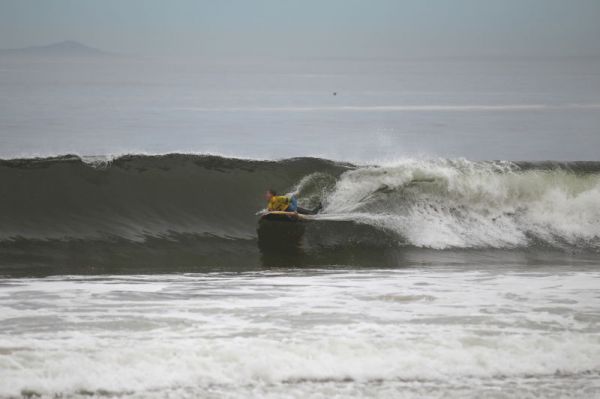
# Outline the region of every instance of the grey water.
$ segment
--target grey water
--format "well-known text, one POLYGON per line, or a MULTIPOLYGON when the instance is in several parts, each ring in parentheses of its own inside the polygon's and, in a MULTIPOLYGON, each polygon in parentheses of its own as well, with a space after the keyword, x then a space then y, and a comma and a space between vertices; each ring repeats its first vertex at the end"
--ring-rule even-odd
POLYGON ((0 397, 247 398, 311 397, 592 398, 600 396, 600 57, 344 59, 189 59, 118 56, 86 57, 37 57, 0 55, 0 397), (283 192, 299 190, 303 205, 325 204, 322 214, 306 225, 260 224, 255 213, 263 208, 262 192, 273 185, 283 192))
POLYGON ((239 157, 277 159, 298 156, 314 156, 338 160, 368 162, 417 157, 463 157, 473 160, 598 160, 600 105, 600 57, 501 58, 359 59, 207 59, 108 57, 35 58, 0 55, 0 154, 1 158, 43 156, 69 153, 100 156, 131 153, 162 153, 177 152, 208 153, 239 157))

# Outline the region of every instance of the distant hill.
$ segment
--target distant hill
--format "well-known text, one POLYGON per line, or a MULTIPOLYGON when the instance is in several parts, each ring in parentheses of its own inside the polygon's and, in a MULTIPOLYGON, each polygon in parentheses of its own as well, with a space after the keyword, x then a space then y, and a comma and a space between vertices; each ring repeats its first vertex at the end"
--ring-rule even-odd
POLYGON ((12 55, 35 56, 49 56, 62 57, 67 56, 71 57, 86 56, 97 56, 110 55, 110 53, 91 47, 75 41, 64 41, 62 42, 45 45, 11 49, 0 49, 0 55, 12 55))

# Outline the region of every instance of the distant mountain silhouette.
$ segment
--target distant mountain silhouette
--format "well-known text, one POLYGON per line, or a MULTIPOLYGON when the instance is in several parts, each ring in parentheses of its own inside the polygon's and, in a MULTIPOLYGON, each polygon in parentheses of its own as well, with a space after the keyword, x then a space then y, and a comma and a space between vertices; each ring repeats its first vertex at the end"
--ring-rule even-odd
POLYGON ((11 49, 0 49, 0 55, 13 55, 36 56, 59 56, 57 57, 66 56, 98 56, 107 55, 111 54, 75 41, 64 41, 62 42, 45 45, 11 49))

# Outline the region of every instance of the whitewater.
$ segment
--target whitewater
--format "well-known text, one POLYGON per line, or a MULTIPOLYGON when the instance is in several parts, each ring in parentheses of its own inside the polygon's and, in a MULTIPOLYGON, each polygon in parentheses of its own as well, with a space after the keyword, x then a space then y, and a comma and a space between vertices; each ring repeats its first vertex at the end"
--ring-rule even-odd
POLYGON ((531 397, 598 397, 600 390, 599 272, 542 268, 535 271, 505 270, 472 270, 456 267, 343 271, 286 269, 238 274, 185 274, 181 275, 69 277, 3 280, 0 296, 1 396, 84 397, 94 396, 149 397, 323 397, 343 393, 343 397, 511 397, 515 394, 531 397))

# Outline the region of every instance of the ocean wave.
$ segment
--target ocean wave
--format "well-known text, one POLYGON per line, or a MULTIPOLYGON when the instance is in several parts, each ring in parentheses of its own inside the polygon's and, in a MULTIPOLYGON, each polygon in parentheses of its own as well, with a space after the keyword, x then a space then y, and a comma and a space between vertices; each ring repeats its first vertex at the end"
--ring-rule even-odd
POLYGON ((465 160, 441 160, 430 161, 405 160, 392 166, 363 167, 343 174, 329 196, 325 213, 338 214, 340 218, 376 226, 396 233, 412 245, 431 248, 520 247, 538 244, 557 246, 597 247, 600 243, 600 175, 597 163, 554 163, 472 162, 465 160))
POLYGON ((165 155, 129 155, 112 158, 85 158, 74 156, 1 160, 0 173, 3 183, 0 195, 0 241, 3 263, 18 261, 20 254, 44 254, 43 247, 57 256, 69 248, 82 257, 101 258, 113 249, 126 258, 127 254, 168 247, 190 250, 198 260, 210 252, 206 262, 213 262, 243 246, 245 254, 268 250, 290 255, 293 262, 295 250, 349 253, 362 249, 372 253, 386 248, 417 247, 438 249, 461 248, 525 248, 534 246, 598 250, 600 242, 600 162, 516 162, 500 161, 474 162, 463 159, 403 160, 383 165, 356 165, 315 158, 299 158, 276 161, 249 160, 206 155, 169 154, 165 155), (284 192, 299 191, 302 205, 309 207, 322 203, 325 209, 312 222, 297 224, 259 223, 256 213, 264 207, 263 193, 268 187, 284 192))

